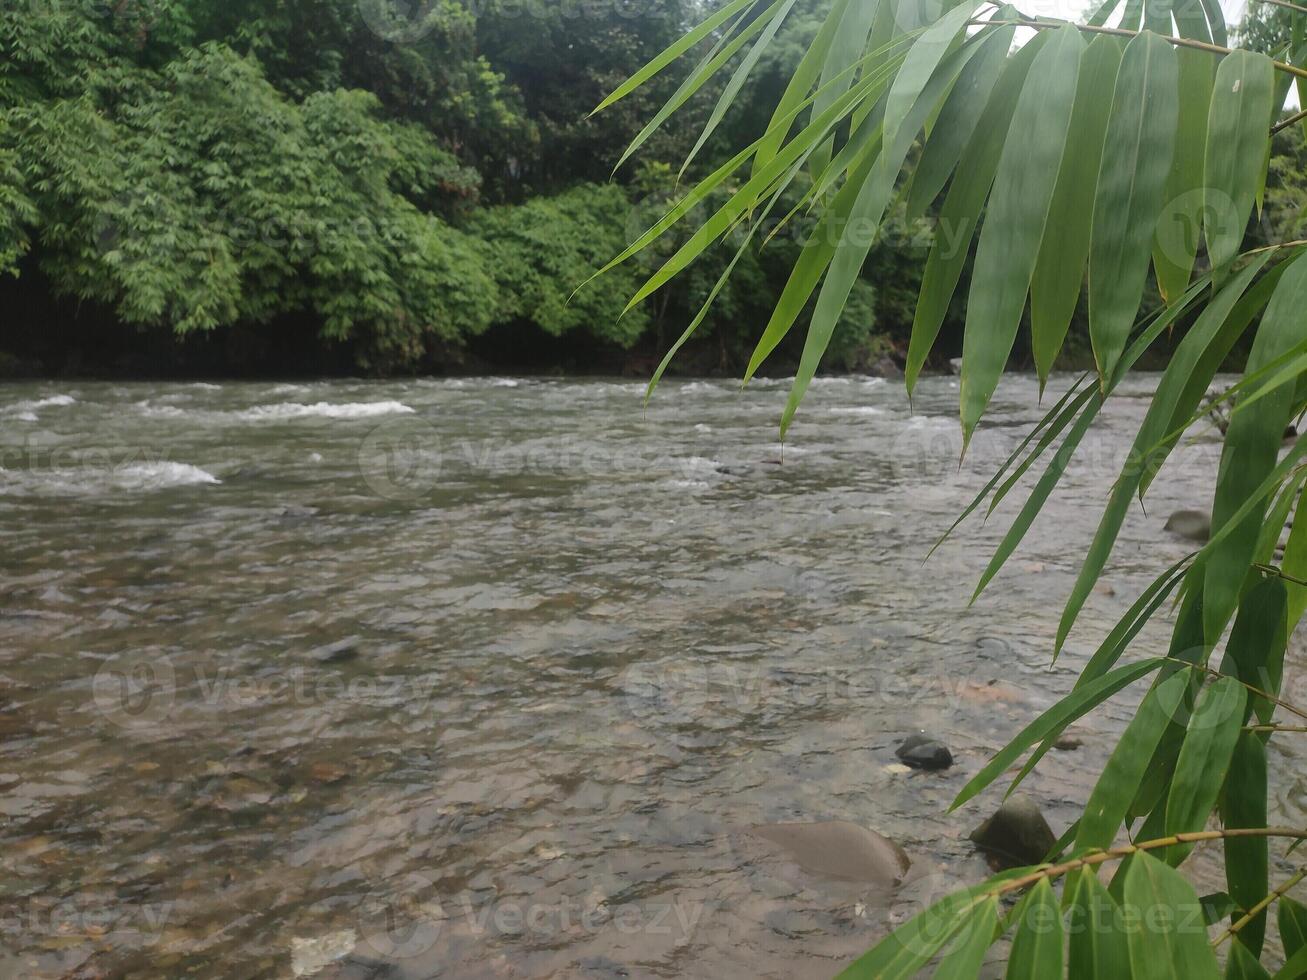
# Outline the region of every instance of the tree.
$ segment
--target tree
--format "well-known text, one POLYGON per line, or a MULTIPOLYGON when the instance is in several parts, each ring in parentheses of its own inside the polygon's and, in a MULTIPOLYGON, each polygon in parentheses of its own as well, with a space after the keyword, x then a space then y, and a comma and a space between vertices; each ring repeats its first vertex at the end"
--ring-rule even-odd
MULTIPOLYGON (((1245 231, 1265 189, 1271 130, 1292 80, 1307 77, 1291 42, 1279 63, 1262 53, 1230 49, 1219 3, 1105 2, 1083 25, 1030 17, 995 3, 832 0, 761 134, 694 185, 609 265, 616 269, 675 233, 679 238, 631 303, 651 298, 716 244, 762 225, 798 204, 818 216, 744 373, 747 381, 812 304, 800 365, 779 424, 785 436, 896 198, 916 215, 941 196, 938 237, 928 256, 911 331, 906 386, 915 385, 956 289, 971 240, 976 242, 963 341, 959 412, 965 445, 981 422, 1029 311, 1029 343, 1042 387, 1063 344, 1087 281, 1088 328, 1097 370, 1075 381, 957 521, 1008 493, 1017 478, 1043 460, 1046 468, 976 588, 985 589, 1020 543, 1101 410, 1155 342, 1174 328, 1178 341, 1111 493, 1061 620, 1053 656, 1061 650, 1111 554, 1129 506, 1144 497, 1180 437, 1205 416, 1204 394, 1236 342, 1250 343, 1244 376, 1225 397, 1234 402, 1213 494, 1213 534, 1193 555, 1162 572, 1095 650, 1072 693, 1028 725, 962 790, 954 807, 983 791, 1029 753, 1013 787, 1036 765, 1067 725, 1129 686, 1149 685, 1076 823, 1043 864, 1013 871, 950 896, 901 926, 844 971, 847 977, 909 977, 935 962, 938 976, 976 976, 991 944, 1012 932, 1007 976, 1151 976, 1217 977, 1222 955, 1230 977, 1268 976, 1267 918, 1275 905, 1286 964, 1278 977, 1307 975, 1307 910, 1285 894, 1303 875, 1271 887, 1268 849, 1307 840, 1307 828, 1267 827, 1268 742, 1293 737, 1307 711, 1281 698, 1287 638, 1307 608, 1307 506, 1301 502, 1307 443, 1282 440, 1291 421, 1307 409, 1307 257, 1296 239, 1241 252, 1245 231), (1196 843, 1208 839, 1224 847, 1228 895, 1202 901, 1180 870, 1196 843), (1180 608, 1168 648, 1139 652, 1134 638, 1171 598, 1180 608), (1151 271, 1164 306, 1139 319, 1151 271), (1211 943, 1202 916, 1228 923, 1211 943), (1099 867, 1115 871, 1107 888, 1096 877, 1099 867), (1034 37, 1014 50, 1018 26, 1034 37)), ((600 107, 620 102, 682 55, 708 47, 681 92, 697 90, 727 63, 713 53, 740 49, 736 78, 757 61, 795 5, 791 0, 732 0, 616 89, 600 107)), ((707 127, 729 110, 738 87, 727 84, 707 127)), ((1299 35, 1307 12, 1294 8, 1289 38, 1299 35)), ((711 294, 681 340, 693 334, 713 302, 711 294)))

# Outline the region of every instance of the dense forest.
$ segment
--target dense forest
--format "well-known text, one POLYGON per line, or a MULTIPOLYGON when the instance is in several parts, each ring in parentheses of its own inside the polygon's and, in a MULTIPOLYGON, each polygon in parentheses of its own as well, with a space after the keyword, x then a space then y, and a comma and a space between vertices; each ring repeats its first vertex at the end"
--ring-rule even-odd
MULTIPOLYGON (((714 92, 703 92, 617 169, 624 147, 678 90, 675 71, 603 115, 589 115, 602 96, 706 13, 703 0, 278 0, 16 0, 0 9, 0 302, 5 312, 0 374, 57 373, 91 374, 353 372, 380 374, 497 369, 647 371, 701 305, 735 248, 696 266, 648 303, 622 312, 656 255, 587 284, 588 276, 660 215, 690 175, 764 130, 786 79, 820 21, 818 0, 800 0, 763 58, 717 76, 741 90, 731 114, 713 118, 714 92)), ((904 194, 868 262, 837 332, 828 367, 864 370, 903 350, 931 236, 933 207, 904 194)), ((801 211, 783 227, 756 235, 678 369, 700 372, 739 370, 809 230, 801 211)), ((1264 220, 1284 232, 1298 220, 1307 152, 1298 126, 1278 134, 1264 220)), ((1257 22, 1267 48, 1282 43, 1272 19, 1257 22)), ((782 371, 797 352, 782 348, 772 366, 782 371)), ((944 348, 961 327, 955 314, 946 325, 944 348)))

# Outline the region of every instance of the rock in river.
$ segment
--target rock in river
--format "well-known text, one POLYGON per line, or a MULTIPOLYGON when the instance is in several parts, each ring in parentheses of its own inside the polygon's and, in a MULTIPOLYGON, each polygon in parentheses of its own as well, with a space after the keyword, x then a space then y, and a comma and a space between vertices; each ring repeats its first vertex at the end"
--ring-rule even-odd
POLYGON ((781 823, 762 825, 752 829, 753 834, 780 846, 789 858, 811 873, 827 877, 866 882, 887 887, 899 884, 910 865, 910 861, 899 845, 878 833, 847 821, 827 821, 811 823, 781 823))
POLYGON ((1181 510, 1173 513, 1166 522, 1165 529, 1188 540, 1204 543, 1211 537, 1211 515, 1205 512, 1193 510, 1181 510))
POLYGON ((905 764, 914 768, 930 770, 940 770, 948 768, 953 764, 953 759, 950 751, 945 745, 923 733, 908 736, 896 751, 896 756, 905 764))
POLYGON ((1035 864, 1042 862, 1056 844, 1055 835, 1035 802, 1024 794, 1015 794, 1004 802, 996 813, 971 832, 970 839, 1005 864, 1012 867, 1035 864))

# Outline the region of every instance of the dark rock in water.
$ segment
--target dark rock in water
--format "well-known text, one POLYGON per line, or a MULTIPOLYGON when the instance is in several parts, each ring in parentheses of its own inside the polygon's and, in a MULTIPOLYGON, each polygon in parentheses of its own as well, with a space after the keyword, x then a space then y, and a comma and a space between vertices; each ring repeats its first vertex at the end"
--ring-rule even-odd
POLYGON ((358 655, 358 648, 361 642, 361 637, 354 635, 327 645, 316 648, 309 653, 309 657, 319 663, 324 664, 339 663, 355 659, 358 655))
POLYGON ((1286 427, 1283 438, 1286 441, 1292 440, 1297 438, 1299 433, 1295 425, 1290 424, 1286 427))
POLYGON ((868 375, 875 377, 898 380, 904 378, 904 372, 894 360, 887 356, 881 356, 868 370, 868 375))
POLYGON ((1064 733, 1055 740, 1053 747, 1060 751, 1070 751, 1078 749, 1083 745, 1082 739, 1070 734, 1064 733))
POLYGON ((1012 867, 1036 864, 1042 862, 1056 844, 1056 837, 1035 802, 1024 794, 1015 794, 1003 803, 995 814, 985 821, 969 835, 972 841, 1006 865, 1012 867))
POLYGON ((961 374, 962 366, 962 358, 960 357, 949 359, 949 367, 954 374, 961 374))
POLYGON ((940 770, 949 768, 953 763, 953 758, 948 748, 940 742, 922 733, 910 736, 896 749, 896 755, 902 763, 917 769, 940 770))
POLYGON ((1165 529, 1188 540, 1205 543, 1211 537, 1211 516, 1207 512, 1192 510, 1181 510, 1173 513, 1166 522, 1165 529))
POLYGON ((899 845, 878 833, 847 821, 829 821, 812 823, 781 823, 758 826, 752 829, 752 834, 778 845, 789 858, 806 870, 819 876, 866 882, 886 887, 898 885, 910 867, 910 861, 899 845))

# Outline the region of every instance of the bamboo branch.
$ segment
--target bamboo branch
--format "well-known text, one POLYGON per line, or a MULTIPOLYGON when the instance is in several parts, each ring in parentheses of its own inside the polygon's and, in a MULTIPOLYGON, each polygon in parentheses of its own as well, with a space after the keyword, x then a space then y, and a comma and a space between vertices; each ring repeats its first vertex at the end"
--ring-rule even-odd
POLYGON ((1173 657, 1160 658, 1193 669, 1200 670, 1214 677, 1221 678, 1229 677, 1254 694, 1266 699, 1303 719, 1307 719, 1307 712, 1269 692, 1256 687, 1232 675, 1223 673, 1205 664, 1199 664, 1173 657))
MULTIPOLYGON (((1083 32, 1133 38, 1142 32, 1127 29, 1083 24, 1061 21, 1044 21, 1032 18, 1027 19, 998 21, 994 20, 973 19, 968 21, 969 24, 981 26, 1009 26, 1024 27, 1039 30, 1055 30, 1070 25, 1083 32)), ((1164 35, 1157 35, 1162 40, 1175 46, 1191 48, 1219 55, 1228 55, 1233 53, 1233 49, 1193 39, 1164 35)), ((1273 66, 1278 70, 1307 80, 1307 70, 1284 62, 1272 60, 1273 66)))
POLYGON ((1287 0, 1254 0, 1254 2, 1262 2, 1300 12, 1307 13, 1307 7, 1292 3, 1287 0))
POLYGON ((1307 586, 1307 580, 1286 573, 1280 568, 1271 564, 1255 563, 1253 567, 1258 571, 1270 576, 1280 578, 1289 583, 1301 586, 1307 586))
POLYGON ((1307 726, 1289 726, 1270 724, 1264 725, 1256 725, 1244 726, 1243 731, 1254 733, 1307 733, 1307 726))
POLYGON ((1271 129, 1271 134, 1273 135, 1307 118, 1307 110, 1300 110, 1300 111, 1275 124, 1271 129))
POLYGON ((1307 829, 1275 828, 1229 828, 1222 830, 1178 833, 1171 836, 1096 852, 1074 860, 1046 867, 1040 870, 1003 883, 983 893, 986 896, 999 896, 1037 884, 1040 880, 1059 877, 1084 867, 1093 867, 1114 860, 1123 859, 1136 853, 1181 844, 1233 838, 1281 837, 1307 841, 1307 829))
POLYGON ((1255 918, 1274 902, 1283 896, 1293 887, 1307 877, 1307 868, 1300 870, 1257 903, 1242 917, 1228 928, 1211 943, 1216 948, 1243 929, 1255 918))

